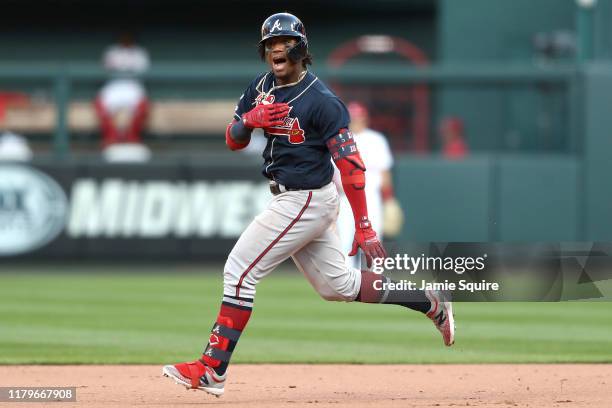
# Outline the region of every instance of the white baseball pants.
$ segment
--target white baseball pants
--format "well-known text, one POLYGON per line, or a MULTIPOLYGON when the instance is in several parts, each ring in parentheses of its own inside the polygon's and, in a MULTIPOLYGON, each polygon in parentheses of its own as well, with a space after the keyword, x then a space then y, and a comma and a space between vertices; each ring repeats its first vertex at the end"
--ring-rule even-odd
POLYGON ((296 265, 319 294, 326 300, 345 301, 353 301, 360 291, 361 271, 347 266, 335 225, 338 214, 339 200, 336 188, 332 182, 320 189, 312 190, 289 191, 273 197, 266 210, 256 217, 242 234, 229 255, 224 268, 224 295, 253 299, 257 283, 288 257, 292 257, 296 265))

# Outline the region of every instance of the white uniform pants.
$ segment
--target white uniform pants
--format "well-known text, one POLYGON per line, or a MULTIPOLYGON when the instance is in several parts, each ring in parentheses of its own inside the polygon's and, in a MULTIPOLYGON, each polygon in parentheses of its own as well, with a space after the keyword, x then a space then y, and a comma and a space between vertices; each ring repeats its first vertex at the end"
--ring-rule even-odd
POLYGON ((332 182, 320 189, 314 190, 290 191, 274 196, 267 209, 257 216, 242 234, 229 255, 224 270, 224 294, 252 299, 255 295, 255 285, 282 262, 291 256, 299 270, 303 273, 318 293, 326 300, 353 301, 359 292, 361 281, 361 274, 359 270, 347 266, 338 236, 335 229, 339 203, 337 190, 332 182))

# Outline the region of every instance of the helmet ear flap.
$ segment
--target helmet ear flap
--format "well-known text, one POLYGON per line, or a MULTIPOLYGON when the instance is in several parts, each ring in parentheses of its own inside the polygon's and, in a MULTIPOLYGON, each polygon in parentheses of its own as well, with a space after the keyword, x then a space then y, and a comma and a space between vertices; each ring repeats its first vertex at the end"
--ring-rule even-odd
POLYGON ((258 44, 258 52, 262 61, 265 61, 265 45, 263 41, 258 44))
POLYGON ((306 57, 308 48, 306 40, 304 38, 300 38, 300 40, 292 47, 288 50, 287 55, 292 61, 297 63, 306 57))

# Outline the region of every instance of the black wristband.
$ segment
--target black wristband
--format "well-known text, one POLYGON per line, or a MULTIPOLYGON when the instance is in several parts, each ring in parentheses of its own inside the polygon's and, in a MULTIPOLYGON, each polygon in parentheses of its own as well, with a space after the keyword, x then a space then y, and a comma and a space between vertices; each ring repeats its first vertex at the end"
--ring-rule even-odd
POLYGON ((233 140, 239 143, 243 143, 248 141, 252 133, 252 129, 246 127, 241 118, 241 120, 233 123, 230 129, 230 133, 233 140))

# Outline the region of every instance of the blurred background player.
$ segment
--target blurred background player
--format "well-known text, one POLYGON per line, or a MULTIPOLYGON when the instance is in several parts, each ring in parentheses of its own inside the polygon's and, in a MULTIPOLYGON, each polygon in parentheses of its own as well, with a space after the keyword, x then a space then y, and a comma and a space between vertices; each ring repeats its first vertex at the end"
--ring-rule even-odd
POLYGON ((463 119, 462 121, 459 117, 452 116, 444 118, 441 122, 439 130, 442 144, 442 153, 445 158, 453 160, 461 159, 466 157, 468 153, 468 148, 465 141, 464 126, 463 119))
POLYGON ((20 162, 32 160, 33 153, 29 145, 27 140, 24 136, 8 131, 4 131, 0 133, 0 161, 18 161, 20 162))
POLYGON ((109 73, 111 78, 100 91, 95 101, 95 108, 100 124, 102 135, 103 158, 110 162, 140 162, 147 161, 151 154, 149 149, 143 144, 141 135, 149 110, 149 104, 144 86, 138 77, 147 71, 150 65, 149 55, 145 49, 135 44, 132 34, 126 32, 121 34, 118 43, 109 47, 105 52, 103 58, 103 66, 109 73))
MULTIPOLYGON (((352 102, 347 105, 351 120, 350 127, 366 168, 366 183, 365 192, 372 227, 380 239, 397 235, 400 231, 403 223, 403 214, 398 202, 395 198, 391 170, 393 163, 393 159, 389 145, 383 134, 369 128, 369 113, 367 107, 359 102, 352 102)), ((335 169, 334 180, 341 197, 340 204, 340 211, 337 223, 338 232, 340 237, 345 255, 351 251, 355 229, 355 225, 351 208, 342 188, 339 171, 335 169)), ((361 253, 352 257, 347 257, 347 265, 361 270, 361 253)))

